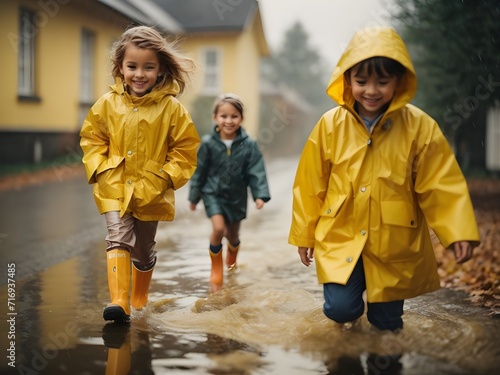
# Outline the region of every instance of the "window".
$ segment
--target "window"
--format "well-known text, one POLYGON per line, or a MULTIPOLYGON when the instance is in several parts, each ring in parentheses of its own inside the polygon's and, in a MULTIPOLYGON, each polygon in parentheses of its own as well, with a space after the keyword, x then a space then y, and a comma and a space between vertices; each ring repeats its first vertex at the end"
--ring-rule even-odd
POLYGON ((33 97, 35 96, 35 42, 37 31, 37 29, 33 21, 34 19, 35 13, 25 9, 20 9, 20 20, 18 52, 18 96, 33 97))
POLYGON ((204 78, 203 93, 210 95, 216 95, 220 93, 221 89, 221 54, 219 50, 211 48, 204 50, 203 54, 204 68, 204 78))
POLYGON ((80 125, 84 120, 88 112, 94 101, 94 56, 95 34, 86 29, 83 29, 81 35, 81 45, 80 68, 80 90, 79 117, 78 121, 80 125))
POLYGON ((89 103, 93 102, 93 93, 94 89, 93 80, 93 72, 94 50, 94 42, 95 38, 93 33, 88 30, 84 29, 82 30, 81 45, 81 58, 80 81, 80 101, 84 103, 89 103))

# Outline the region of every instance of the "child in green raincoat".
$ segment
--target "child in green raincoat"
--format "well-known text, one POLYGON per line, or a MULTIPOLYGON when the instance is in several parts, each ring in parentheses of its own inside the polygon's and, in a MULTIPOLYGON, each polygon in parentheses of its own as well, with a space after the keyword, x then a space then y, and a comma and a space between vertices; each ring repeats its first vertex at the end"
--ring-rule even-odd
POLYGON ((198 166, 190 182, 189 202, 191 210, 195 210, 198 202, 203 199, 206 214, 212 222, 213 230, 210 237, 209 250, 211 261, 211 271, 210 282, 212 291, 217 291, 223 286, 223 279, 222 239, 226 236, 228 243, 228 249, 226 259, 226 264, 229 270, 236 268, 236 260, 240 245, 239 231, 241 221, 246 218, 247 210, 248 188, 250 188, 257 209, 261 209, 270 198, 269 190, 263 157, 257 143, 246 132, 241 126, 243 119, 244 106, 239 97, 233 94, 223 94, 216 101, 213 112, 213 119, 216 124, 211 134, 203 137, 198 153, 198 166))
POLYGON ((429 227, 434 231, 444 246, 454 251, 458 263, 465 262, 471 257, 473 248, 479 244, 479 234, 466 182, 450 147, 436 122, 423 111, 409 103, 416 91, 416 75, 404 42, 392 28, 370 28, 356 33, 338 63, 330 79, 327 93, 339 105, 321 117, 306 142, 297 170, 293 190, 293 216, 288 243, 297 246, 301 262, 308 267, 314 258, 319 282, 324 285, 324 315, 339 323, 353 322, 366 310, 362 294, 366 291, 368 321, 378 329, 395 331, 403 327, 403 300, 439 289, 440 285, 429 227))

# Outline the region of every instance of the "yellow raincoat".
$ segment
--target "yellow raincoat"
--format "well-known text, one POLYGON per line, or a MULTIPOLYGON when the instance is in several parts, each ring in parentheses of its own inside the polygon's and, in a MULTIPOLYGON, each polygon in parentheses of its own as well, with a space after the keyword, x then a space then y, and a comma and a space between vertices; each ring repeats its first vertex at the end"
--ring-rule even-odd
POLYGON ((175 213, 174 191, 187 183, 196 169, 197 151, 200 141, 198 134, 188 112, 174 96, 179 93, 179 85, 175 81, 166 88, 156 89, 142 97, 131 96, 125 91, 121 79, 117 78, 116 84, 111 87, 111 91, 101 97, 90 110, 84 122, 80 133, 81 139, 80 144, 83 151, 83 162, 85 166, 88 182, 94 185, 94 199, 101 214, 110 211, 120 211, 121 217, 126 212, 143 221, 172 221, 175 213))
POLYGON ((288 242, 295 246, 314 248, 318 282, 346 284, 360 256, 363 258, 368 302, 382 302, 410 298, 438 289, 440 285, 435 257, 428 227, 432 228, 445 247, 459 240, 479 241, 477 226, 466 183, 452 151, 436 122, 424 112, 409 103, 416 90, 416 75, 404 43, 394 30, 387 28, 363 30, 354 36, 330 78, 327 94, 340 105, 325 113, 317 123, 305 145, 297 170, 293 190, 293 216, 288 242), (365 59, 376 56, 383 56, 399 61, 407 70, 387 111, 369 132, 353 107, 354 101, 343 74, 350 68, 365 59))

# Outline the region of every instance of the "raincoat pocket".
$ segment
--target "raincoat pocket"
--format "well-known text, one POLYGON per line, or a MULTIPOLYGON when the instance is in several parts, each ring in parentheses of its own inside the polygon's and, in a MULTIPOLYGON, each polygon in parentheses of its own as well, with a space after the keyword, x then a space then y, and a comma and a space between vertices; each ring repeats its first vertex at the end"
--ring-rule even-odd
POLYGON ((344 204, 347 198, 347 195, 334 195, 332 196, 328 196, 321 208, 319 221, 316 227, 315 236, 316 241, 323 241, 328 234, 332 231, 337 216, 341 208, 344 204))
POLYGON ((123 162, 124 158, 120 156, 110 156, 99 165, 96 172, 96 179, 98 187, 99 195, 103 197, 116 199, 120 199, 124 197, 123 190, 122 174, 123 162))
POLYGON ((416 214, 412 205, 404 201, 381 201, 381 209, 382 227, 379 246, 378 247, 379 257, 384 260, 396 262, 413 260, 420 250, 419 241, 419 233, 416 214))
POLYGON ((145 188, 151 188, 157 192, 161 193, 165 192, 168 188, 170 188, 172 183, 170 178, 167 173, 163 169, 163 164, 156 162, 152 160, 148 160, 144 167, 144 184, 145 188))
POLYGON ((412 207, 407 203, 403 201, 381 201, 381 208, 382 220, 384 224, 412 228, 416 228, 417 226, 416 215, 412 207))

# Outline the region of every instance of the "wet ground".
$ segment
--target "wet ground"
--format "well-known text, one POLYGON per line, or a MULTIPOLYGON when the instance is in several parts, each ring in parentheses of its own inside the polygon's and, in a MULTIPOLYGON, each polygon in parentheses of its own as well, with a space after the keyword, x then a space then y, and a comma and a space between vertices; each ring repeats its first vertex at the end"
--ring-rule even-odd
POLYGON ((275 161, 268 166, 273 199, 260 211, 251 208, 241 230, 241 248, 238 271, 226 275, 224 290, 209 295, 209 258, 207 249, 210 224, 201 208, 193 213, 187 209, 187 189, 181 189, 177 195, 178 218, 172 223, 160 223, 157 239, 158 261, 153 277, 149 305, 142 311, 133 311, 131 326, 108 324, 102 320, 102 308, 108 301, 108 295, 104 252, 104 220, 97 213, 89 187, 82 176, 0 193, 0 256, 1 345, 0 374, 9 374, 249 374, 305 375, 314 374, 408 374, 491 375, 500 373, 500 320, 488 318, 488 309, 471 306, 464 294, 445 289, 405 302, 404 329, 400 334, 382 333, 371 328, 364 317, 355 327, 339 327, 324 317, 321 311, 322 301, 321 287, 317 284, 313 268, 305 268, 300 263, 295 249, 287 244, 291 205, 290 189, 295 168, 295 161, 275 161))

